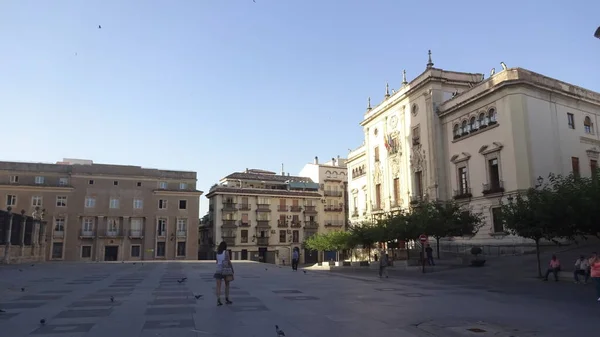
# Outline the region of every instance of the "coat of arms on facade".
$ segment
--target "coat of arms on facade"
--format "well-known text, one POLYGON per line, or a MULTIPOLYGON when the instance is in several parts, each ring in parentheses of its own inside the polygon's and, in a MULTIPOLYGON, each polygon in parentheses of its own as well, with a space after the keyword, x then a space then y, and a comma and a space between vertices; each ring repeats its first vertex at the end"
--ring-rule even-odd
POLYGON ((413 172, 415 172, 424 171, 425 165, 425 150, 423 150, 420 144, 418 145, 413 147, 413 149, 412 154, 410 158, 411 168, 413 172))
POLYGON ((388 153, 388 155, 401 155, 401 148, 399 140, 399 132, 393 132, 386 135, 385 134, 384 141, 384 145, 388 153))

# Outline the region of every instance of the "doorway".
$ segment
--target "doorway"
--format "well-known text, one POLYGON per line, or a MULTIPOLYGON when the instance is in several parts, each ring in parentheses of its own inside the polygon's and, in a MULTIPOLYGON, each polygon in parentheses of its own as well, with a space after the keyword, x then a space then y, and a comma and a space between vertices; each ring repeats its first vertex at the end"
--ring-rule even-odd
POLYGON ((248 260, 248 250, 244 249, 241 252, 241 260, 248 260))
POLYGON ((267 248, 265 248, 259 247, 259 262, 265 263, 266 262, 267 248))
POLYGON ((104 261, 117 261, 118 259, 118 251, 119 247, 117 246, 105 246, 104 261))

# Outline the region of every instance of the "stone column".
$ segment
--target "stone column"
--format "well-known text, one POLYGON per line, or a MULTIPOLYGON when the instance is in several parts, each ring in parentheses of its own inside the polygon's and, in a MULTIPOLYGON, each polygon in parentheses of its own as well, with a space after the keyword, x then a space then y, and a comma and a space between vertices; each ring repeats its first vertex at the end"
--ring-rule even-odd
POLYGON ((95 258, 96 262, 101 261, 101 255, 102 257, 101 250, 101 242, 103 241, 99 238, 104 236, 105 224, 105 217, 103 216, 98 216, 96 219, 96 224, 94 240, 95 254, 95 258))
POLYGON ((123 219, 121 229, 122 227, 122 237, 120 246, 121 260, 125 262, 125 241, 128 237, 128 233, 130 226, 130 217, 128 216, 124 216, 123 219))
POLYGON ((6 234, 6 239, 4 257, 4 262, 5 264, 9 264, 10 260, 9 256, 10 252, 11 241, 12 229, 13 214, 11 211, 12 207, 8 207, 7 210, 9 214, 9 223, 8 228, 6 234))

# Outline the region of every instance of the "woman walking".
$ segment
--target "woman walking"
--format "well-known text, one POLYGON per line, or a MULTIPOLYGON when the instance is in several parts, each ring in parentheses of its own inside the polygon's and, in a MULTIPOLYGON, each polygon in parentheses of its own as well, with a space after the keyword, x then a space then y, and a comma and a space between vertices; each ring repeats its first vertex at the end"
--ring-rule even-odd
POLYGON ((600 302, 600 257, 598 257, 597 253, 594 252, 591 259, 589 261, 591 277, 594 281, 596 289, 596 296, 598 297, 597 301, 600 302))
POLYGON ((232 304, 229 298, 230 287, 230 283, 234 278, 234 273, 233 268, 227 248, 227 244, 224 241, 219 244, 217 252, 216 260, 217 266, 214 276, 216 280, 216 286, 217 306, 223 305, 220 298, 221 294, 221 286, 223 280, 225 283, 225 298, 226 304, 232 304))

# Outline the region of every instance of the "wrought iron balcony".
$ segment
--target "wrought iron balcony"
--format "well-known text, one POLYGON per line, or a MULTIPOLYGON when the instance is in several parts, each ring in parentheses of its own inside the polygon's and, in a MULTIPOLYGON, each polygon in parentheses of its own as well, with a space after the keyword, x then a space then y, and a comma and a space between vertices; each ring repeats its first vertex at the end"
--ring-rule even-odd
POLYGON ((308 213, 317 213, 316 206, 312 205, 306 205, 308 206, 304 206, 305 211, 303 212, 308 213))
POLYGON ((288 227, 288 223, 289 222, 285 221, 278 220, 278 222, 277 227, 280 228, 286 228, 288 227))
POLYGON ((239 204, 238 208, 243 211, 247 211, 251 210, 251 205, 249 204, 245 204, 241 203, 243 204, 239 204))
POLYGON ((260 227, 270 227, 270 220, 257 220, 257 226, 260 227))
POLYGON ((249 227, 251 226, 251 222, 250 220, 244 221, 245 220, 241 220, 238 222, 238 226, 241 227, 249 227))
POLYGON ((143 231, 138 229, 131 229, 133 230, 129 230, 129 237, 132 238, 143 238, 143 231))
POLYGON ((340 197, 344 194, 343 193, 342 191, 334 190, 325 190, 324 193, 325 196, 334 197, 340 197))
POLYGON ((278 211, 281 212, 287 212, 288 210, 288 206, 286 205, 278 205, 278 211))
POLYGON ((343 211, 343 206, 335 206, 327 205, 329 206, 325 206, 324 211, 329 212, 339 212, 343 211))
POLYGON ((270 206, 272 205, 268 204, 257 204, 257 210, 255 211, 265 212, 269 212, 271 211, 270 206))
POLYGON ((261 246, 265 246, 269 245, 269 237, 257 237, 256 240, 257 245, 261 246))
POLYGON ((453 198, 456 200, 472 198, 471 188, 462 188, 458 190, 454 190, 454 193, 453 198))
POLYGON ((299 220, 293 221, 295 220, 291 221, 291 227, 294 228, 300 228, 302 225, 300 221, 299 220))
POLYGON ((108 229, 107 231, 106 229, 105 236, 108 237, 119 237, 123 236, 121 229, 108 229))
POLYGON ((293 205, 291 206, 290 207, 290 211, 293 212, 301 212, 302 208, 301 206, 293 205))
POLYGON ((305 221, 304 223, 304 227, 305 229, 310 228, 318 228, 319 226, 317 222, 313 221, 305 221))
POLYGON ((498 193, 502 193, 506 190, 504 190, 503 181, 501 180, 497 180, 490 183, 484 184, 483 185, 483 189, 482 193, 485 195, 498 193))
POLYGON ((229 227, 233 227, 236 226, 236 220, 222 220, 223 226, 229 227))
POLYGON ((83 228, 80 232, 80 239, 86 239, 86 238, 90 239, 95 237, 95 231, 93 230, 83 230, 83 228))
POLYGON ((237 205, 235 203, 231 202, 225 202, 227 203, 223 203, 222 211, 227 211, 231 212, 233 211, 237 211, 237 205))

